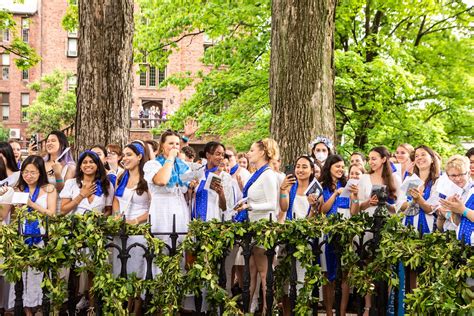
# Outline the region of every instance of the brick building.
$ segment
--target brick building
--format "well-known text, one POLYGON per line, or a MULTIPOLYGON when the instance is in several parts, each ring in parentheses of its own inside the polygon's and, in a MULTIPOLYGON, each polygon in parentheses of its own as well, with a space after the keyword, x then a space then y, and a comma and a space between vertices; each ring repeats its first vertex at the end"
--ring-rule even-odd
MULTIPOLYGON (((12 11, 16 25, 16 34, 31 46, 41 56, 41 61, 34 67, 24 72, 15 67, 14 59, 19 57, 7 53, 0 46, 0 65, 1 69, 0 84, 1 119, 3 126, 9 128, 11 137, 25 140, 29 138, 27 131, 28 124, 25 119, 22 109, 30 105, 35 98, 35 92, 27 88, 28 84, 57 69, 70 72, 76 74, 77 62, 77 33, 69 33, 62 28, 61 22, 68 5, 68 0, 26 0, 22 3, 17 3, 12 0, 0 0, 0 10, 12 11)), ((161 70, 148 66, 146 72, 139 73, 138 65, 135 66, 136 74, 134 80, 131 131, 131 138, 150 138, 149 129, 158 125, 163 118, 177 110, 180 105, 194 93, 194 89, 190 86, 182 91, 175 87, 159 88, 159 84, 169 75, 176 72, 189 71, 193 73, 206 68, 200 61, 206 45, 203 35, 181 41, 178 51, 170 56, 169 63, 166 69, 161 70), (140 111, 143 119, 138 119, 140 111)), ((7 45, 13 38, 13 32, 0 30, 0 44, 7 45)), ((76 78, 72 77, 67 84, 69 89, 74 89, 76 85, 76 78)))

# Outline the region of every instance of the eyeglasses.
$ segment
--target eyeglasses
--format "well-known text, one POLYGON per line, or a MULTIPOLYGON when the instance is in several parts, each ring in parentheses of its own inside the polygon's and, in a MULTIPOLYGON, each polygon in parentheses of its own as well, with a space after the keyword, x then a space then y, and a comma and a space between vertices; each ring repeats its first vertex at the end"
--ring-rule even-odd
POLYGON ((467 172, 460 174, 456 174, 448 175, 448 177, 453 179, 460 178, 468 174, 467 173, 467 172))
POLYGON ((39 172, 33 171, 24 171, 23 170, 22 175, 27 176, 35 176, 39 174, 39 172))
POLYGON ((107 155, 119 155, 115 152, 113 152, 107 151, 107 155))

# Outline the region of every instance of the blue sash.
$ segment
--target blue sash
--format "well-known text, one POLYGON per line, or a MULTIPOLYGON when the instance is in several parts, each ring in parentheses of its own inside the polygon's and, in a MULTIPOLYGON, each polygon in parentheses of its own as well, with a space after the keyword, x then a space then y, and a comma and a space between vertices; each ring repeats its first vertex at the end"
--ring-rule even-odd
MULTIPOLYGON (((25 225, 25 230, 24 235, 40 235, 41 233, 39 226, 39 221, 37 220, 29 221, 31 220, 26 220, 25 225)), ((37 236, 33 237, 29 237, 25 239, 25 243, 32 247, 33 244, 37 244, 41 241, 41 237, 37 236)), ((37 185, 34 192, 32 196, 31 197, 31 201, 35 203, 39 195, 40 189, 37 185)), ((24 190, 24 192, 29 193, 29 188, 27 185, 24 190)), ((26 211, 31 212, 34 210, 30 207, 28 207, 26 211)))
MULTIPOLYGON (((419 217, 418 225, 417 229, 421 234, 422 235, 430 233, 430 229, 427 222, 425 213, 420 206, 420 211, 418 215, 419 217)), ((431 192, 432 185, 432 181, 429 181, 423 192, 423 197, 426 202, 429 199, 431 192)), ((405 226, 413 226, 414 224, 414 219, 415 215, 410 215, 412 216, 406 216, 405 219, 405 226)))
POLYGON ((239 168, 239 164, 237 163, 235 166, 230 169, 230 175, 234 175, 238 169, 239 168))
MULTIPOLYGON (((337 196, 335 201, 332 205, 330 210, 326 214, 327 216, 332 215, 337 213, 337 209, 340 208, 344 208, 346 209, 350 207, 350 199, 347 197, 343 197, 337 196)), ((334 192, 334 191, 329 190, 331 189, 327 187, 323 189, 323 196, 324 202, 328 201, 334 192)), ((340 181, 338 181, 336 186, 336 190, 342 187, 340 181)))
POLYGON ((127 170, 125 170, 121 178, 120 182, 119 182, 115 191, 115 196, 122 197, 124 193, 124 191, 128 183, 129 177, 129 171, 127 170))
MULTIPOLYGON (((472 233, 474 230, 474 222, 470 221, 467 217, 462 216, 458 235, 458 239, 462 241, 468 245, 471 245, 471 237, 472 233)), ((474 195, 473 193, 465 204, 466 208, 473 210, 474 208, 474 195)))
POLYGON ((115 187, 116 183, 117 177, 115 174, 111 173, 110 173, 108 174, 107 175, 107 176, 113 187, 115 187))
MULTIPOLYGON (((167 184, 167 187, 182 186, 187 185, 181 181, 180 176, 186 172, 189 168, 181 159, 177 158, 176 158, 174 162, 172 171, 171 176, 167 184)), ((167 159, 164 156, 160 155, 156 159, 163 167, 167 159)))
POLYGON ((215 167, 211 169, 207 169, 207 165, 206 167, 205 174, 205 178, 201 181, 197 190, 196 191, 196 199, 195 212, 192 213, 192 219, 197 219, 201 220, 206 221, 207 214, 208 198, 208 192, 204 187, 208 176, 210 172, 214 172, 217 171, 218 167, 215 167))
POLYGON ((96 180, 95 185, 96 183, 96 188, 95 195, 99 197, 103 195, 103 193, 102 184, 100 180, 96 180))
MULTIPOLYGON (((293 207, 296 196, 298 186, 298 182, 295 182, 292 186, 289 195, 289 204, 288 209, 286 215, 286 219, 288 220, 292 220, 293 218, 293 207)), ((311 204, 308 209, 306 217, 309 213, 311 209, 311 204)))
MULTIPOLYGON (((325 255, 326 259, 328 280, 331 282, 335 280, 338 266, 337 262, 337 258, 335 252, 334 247, 331 243, 327 243, 326 246, 325 255)), ((330 216, 337 213, 338 208, 350 208, 350 199, 346 197, 341 197, 337 196, 331 208, 325 215, 330 216)), ((329 190, 331 189, 327 187, 323 189, 323 198, 324 202, 328 201, 334 192, 329 190)), ((342 187, 342 186, 339 180, 336 185, 336 190, 342 187)), ((328 240, 328 235, 326 235, 324 240, 328 240)))
MULTIPOLYGON (((263 166, 254 173, 247 182, 243 189, 243 198, 246 198, 248 195, 248 191, 255 181, 259 178, 261 174, 269 168, 268 164, 266 164, 263 166)), ((234 219, 237 222, 243 222, 248 220, 248 210, 243 210, 239 212, 238 213, 234 219)))

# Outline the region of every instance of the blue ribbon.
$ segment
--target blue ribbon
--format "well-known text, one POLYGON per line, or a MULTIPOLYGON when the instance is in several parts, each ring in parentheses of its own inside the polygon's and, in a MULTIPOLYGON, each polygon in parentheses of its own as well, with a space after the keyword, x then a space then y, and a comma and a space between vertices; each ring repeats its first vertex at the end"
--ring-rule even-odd
MULTIPOLYGON (((458 235, 458 239, 462 241, 468 245, 471 245, 471 236, 474 230, 474 222, 470 221, 467 217, 462 216, 458 235)), ((473 210, 474 208, 474 195, 473 193, 465 204, 466 208, 473 210)))
MULTIPOLYGON (((328 242, 326 245, 326 249, 325 253, 327 268, 328 280, 332 282, 336 279, 337 268, 338 266, 337 262, 337 258, 332 244, 328 242)), ((336 199, 327 214, 329 216, 337 213, 338 208, 350 208, 350 198, 337 196, 336 199)), ((327 187, 323 189, 323 198, 324 202, 328 201, 334 192, 330 190, 331 189, 327 187)), ((336 190, 342 187, 342 185, 339 180, 336 185, 336 190)), ((324 237, 326 241, 329 239, 328 234, 324 237)))
POLYGON ((208 176, 210 172, 215 172, 219 168, 215 167, 211 169, 207 169, 207 165, 206 167, 205 174, 205 178, 201 181, 197 190, 196 191, 196 199, 195 212, 193 212, 192 217, 193 219, 197 219, 201 220, 206 221, 207 216, 208 196, 208 192, 204 187, 208 176))
MULTIPOLYGON (((265 165, 258 169, 250 178, 247 182, 243 189, 243 198, 246 198, 248 195, 248 191, 255 181, 259 178, 261 174, 269 168, 268 164, 265 164, 265 165)), ((234 221, 239 222, 243 222, 248 220, 248 210, 242 210, 235 216, 234 221)))
MULTIPOLYGON (((25 230, 24 235, 40 235, 41 233, 39 226, 39 221, 37 220, 26 220, 25 225, 25 230)), ((32 247, 33 244, 37 244, 41 241, 41 237, 37 236, 33 237, 29 237, 25 239, 25 243, 32 247)), ((31 197, 31 202, 36 202, 37 199, 39 195, 40 189, 37 185, 31 197)), ((29 188, 27 185, 24 190, 24 192, 29 193, 29 188)), ((31 212, 34 210, 30 207, 28 207, 26 211, 31 212)))
POLYGON ((116 183, 117 177, 115 174, 111 173, 110 172, 107 176, 113 187, 114 185, 114 188, 116 183))
MULTIPOLYGON (((332 215, 337 213, 337 209, 340 208, 346 208, 346 209, 350 207, 350 199, 347 197, 343 197, 337 196, 335 201, 332 205, 330 210, 326 214, 327 216, 332 215)), ((331 188, 324 188, 323 191, 323 196, 324 202, 328 201, 334 192, 329 189, 331 188)), ((336 185, 336 190, 342 187, 342 186, 339 180, 336 185)))
POLYGON ((129 171, 127 170, 125 170, 121 178, 120 182, 119 182, 115 191, 115 196, 120 197, 122 197, 124 193, 124 191, 128 183, 129 177, 129 171))
POLYGON ((95 195, 99 197, 102 196, 103 193, 102 184, 100 180, 96 180, 95 185, 96 183, 96 188, 95 195))
POLYGON ((239 164, 238 163, 230 169, 230 175, 234 175, 238 169, 239 168, 239 164))
MULTIPOLYGON (((430 233, 430 231, 426 218, 425 212, 420 207, 418 226, 418 230, 421 234, 422 235, 430 233)), ((431 193, 432 184, 432 181, 430 180, 425 188, 424 187, 423 196, 423 197, 426 202, 429 198, 431 193)), ((405 216, 405 226, 413 226, 414 224, 414 219, 415 215, 405 216)))
MULTIPOLYGON (((289 204, 288 209, 286 215, 286 219, 288 220, 292 220, 293 218, 293 207, 296 196, 298 186, 298 182, 295 182, 292 186, 290 190, 289 197, 289 204)), ((311 209, 311 207, 310 205, 307 212, 307 216, 308 215, 311 209)))
MULTIPOLYGON (((181 181, 180 176, 186 172, 189 168, 181 159, 177 158, 176 158, 173 165, 171 176, 167 184, 167 187, 182 186, 187 185, 181 181)), ((167 159, 164 156, 160 155, 156 159, 163 167, 167 159)))

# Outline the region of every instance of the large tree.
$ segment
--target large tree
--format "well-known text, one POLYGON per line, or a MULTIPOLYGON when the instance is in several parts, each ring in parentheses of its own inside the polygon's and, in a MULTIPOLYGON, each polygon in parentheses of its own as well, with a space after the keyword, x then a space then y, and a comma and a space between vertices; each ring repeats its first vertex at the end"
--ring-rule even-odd
POLYGON ((79 51, 78 66, 77 111, 75 127, 75 138, 76 152, 95 144, 117 143, 123 145, 127 142, 130 123, 130 108, 132 101, 133 73, 133 44, 134 21, 133 16, 133 0, 79 0, 79 36, 78 47, 79 51))
POLYGON ((324 135, 334 140, 335 134, 334 87, 334 67, 333 58, 334 24, 336 0, 312 1, 273 0, 272 11, 271 61, 270 70, 270 102, 272 107, 271 134, 277 141, 281 148, 281 157, 284 162, 292 162, 297 156, 308 152, 308 144, 315 135, 324 135))

